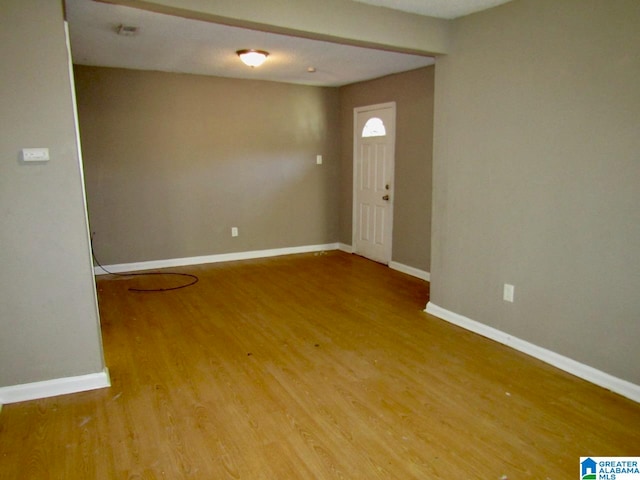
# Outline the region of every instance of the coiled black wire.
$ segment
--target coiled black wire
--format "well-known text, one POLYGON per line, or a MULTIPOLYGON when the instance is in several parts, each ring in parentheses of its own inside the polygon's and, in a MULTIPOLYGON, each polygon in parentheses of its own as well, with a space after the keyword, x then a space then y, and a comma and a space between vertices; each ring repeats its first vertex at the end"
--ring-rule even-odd
POLYGON ((199 278, 195 275, 187 273, 171 272, 155 272, 133 273, 117 273, 109 271, 100 263, 95 254, 93 246, 93 237, 91 237, 91 250, 93 259, 97 266, 107 273, 113 275, 126 277, 137 276, 150 276, 155 275, 166 276, 168 275, 186 277, 192 279, 188 283, 174 287, 153 289, 128 288, 128 291, 135 292, 163 292, 181 289, 194 285, 199 281, 199 278))

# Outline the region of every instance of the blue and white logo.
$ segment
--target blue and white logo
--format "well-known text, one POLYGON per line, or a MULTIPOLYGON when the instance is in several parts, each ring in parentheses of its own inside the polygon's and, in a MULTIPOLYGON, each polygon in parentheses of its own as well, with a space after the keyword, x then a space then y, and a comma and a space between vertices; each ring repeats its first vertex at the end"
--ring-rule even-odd
POLYGON ((580 480, 640 480, 640 457, 580 457, 580 480))

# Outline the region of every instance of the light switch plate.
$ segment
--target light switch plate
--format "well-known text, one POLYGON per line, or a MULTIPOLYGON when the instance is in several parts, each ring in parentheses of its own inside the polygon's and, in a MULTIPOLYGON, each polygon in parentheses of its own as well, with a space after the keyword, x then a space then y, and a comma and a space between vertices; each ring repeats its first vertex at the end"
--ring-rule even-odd
POLYGON ((49 153, 49 148, 22 148, 22 160, 26 162, 31 162, 36 161, 34 162, 48 161, 50 160, 49 153))

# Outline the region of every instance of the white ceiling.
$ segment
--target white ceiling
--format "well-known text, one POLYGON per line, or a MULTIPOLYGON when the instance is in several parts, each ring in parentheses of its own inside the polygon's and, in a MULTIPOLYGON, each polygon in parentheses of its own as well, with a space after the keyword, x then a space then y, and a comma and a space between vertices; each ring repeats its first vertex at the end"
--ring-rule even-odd
MULTIPOLYGON (((237 78, 246 78, 321 86, 339 86, 410 70, 433 64, 434 58, 338 44, 239 28, 156 13, 144 10, 86 0, 66 0, 73 60, 76 64, 198 74, 237 78), (251 69, 240 62, 235 52, 244 48, 258 48, 271 52, 268 61, 259 68, 251 69), (118 25, 139 26, 139 33, 134 36, 117 35, 118 25), (315 67, 315 73, 308 73, 308 67, 315 67)), ((446 18, 491 7, 506 0, 356 0, 362 2, 417 13, 446 18)))
POLYGON ((417 14, 447 19, 452 19, 491 8, 506 3, 512 0, 354 0, 362 3, 394 9, 417 14))

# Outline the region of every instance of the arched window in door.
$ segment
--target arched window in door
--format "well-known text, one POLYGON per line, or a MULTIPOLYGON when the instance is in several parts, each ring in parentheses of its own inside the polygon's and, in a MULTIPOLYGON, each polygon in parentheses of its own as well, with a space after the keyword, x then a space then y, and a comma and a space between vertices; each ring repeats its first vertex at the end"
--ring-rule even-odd
POLYGON ((362 134, 363 138, 371 137, 375 137, 386 136, 386 129, 383 122, 380 118, 376 117, 371 117, 366 123, 363 129, 362 134))

